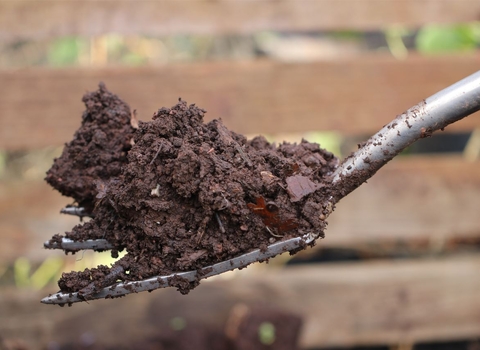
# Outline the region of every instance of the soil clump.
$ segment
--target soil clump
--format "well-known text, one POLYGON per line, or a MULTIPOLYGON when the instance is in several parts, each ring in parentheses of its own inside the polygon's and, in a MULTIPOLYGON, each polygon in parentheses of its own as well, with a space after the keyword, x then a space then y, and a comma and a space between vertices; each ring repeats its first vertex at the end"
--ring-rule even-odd
MULTIPOLYGON (((272 242, 314 232, 323 237, 327 217, 332 209, 332 189, 327 179, 339 163, 333 154, 320 148, 318 144, 303 141, 298 144, 283 143, 277 146, 260 136, 248 141, 245 137, 227 129, 220 120, 203 123, 204 110, 180 100, 173 108, 161 108, 150 122, 138 122, 138 128, 133 135, 133 144, 124 163, 119 161, 105 177, 96 176, 89 198, 94 198, 94 220, 75 226, 65 237, 77 240, 105 238, 115 246, 111 253, 115 258, 122 249, 127 253, 114 263, 112 267, 101 266, 80 272, 64 273, 58 284, 62 292, 80 292, 87 300, 89 295, 117 281, 134 281, 154 276, 199 269, 229 259, 258 248, 264 249, 272 242)), ((177 287, 183 294, 198 284, 178 280, 177 287)), ((128 149, 129 138, 125 137, 123 143, 116 141, 115 145, 125 145, 124 152, 128 149)), ((78 131, 72 144, 79 145, 82 134, 78 131)), ((130 135, 125 120, 121 135, 130 135)), ((88 153, 89 145, 85 143, 82 152, 88 153)), ((57 235, 52 239, 57 240, 61 237, 57 235)))
POLYGON ((54 188, 64 195, 72 198, 80 207, 84 207, 87 212, 92 213, 97 193, 97 180, 104 181, 112 177, 120 175, 122 166, 127 162, 127 152, 131 149, 135 123, 129 106, 116 95, 108 91, 104 83, 100 83, 97 91, 84 94, 82 100, 87 110, 83 112, 81 126, 76 132, 72 141, 66 144, 60 157, 54 160, 53 166, 49 169, 45 180, 54 188))

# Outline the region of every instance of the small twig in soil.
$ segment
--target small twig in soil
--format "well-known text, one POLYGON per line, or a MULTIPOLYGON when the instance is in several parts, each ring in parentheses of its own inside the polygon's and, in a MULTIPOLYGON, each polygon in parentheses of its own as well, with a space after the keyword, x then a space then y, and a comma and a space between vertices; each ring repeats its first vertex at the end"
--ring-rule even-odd
POLYGON ((158 156, 162 148, 162 144, 160 144, 158 149, 156 153, 153 158, 149 164, 150 165, 152 165, 155 160, 158 156))
POLYGON ((280 238, 284 237, 284 235, 280 235, 273 233, 273 231, 267 226, 265 226, 267 230, 271 235, 275 237, 280 238))
POLYGON ((234 142, 234 146, 239 153, 241 157, 242 157, 247 164, 247 165, 251 167, 253 165, 252 163, 246 154, 241 147, 237 142, 234 142))
POLYGON ((113 222, 113 220, 110 220, 110 221, 105 230, 104 231, 104 235, 103 233, 102 239, 105 239, 107 232, 107 231, 113 222))
POLYGON ((219 213, 215 213, 215 216, 221 232, 223 235, 226 232, 222 222, 219 215, 217 214, 219 213))
POLYGON ((200 224, 200 226, 198 229, 198 234, 197 232, 198 237, 197 240, 197 244, 200 244, 201 241, 205 232, 206 227, 211 218, 210 216, 206 216, 202 221, 200 224))
POLYGON ((227 145, 232 144, 237 151, 245 162, 251 167, 253 165, 251 161, 247 155, 243 150, 242 148, 232 137, 229 130, 219 121, 218 120, 215 124, 219 137, 223 139, 223 140, 227 145))

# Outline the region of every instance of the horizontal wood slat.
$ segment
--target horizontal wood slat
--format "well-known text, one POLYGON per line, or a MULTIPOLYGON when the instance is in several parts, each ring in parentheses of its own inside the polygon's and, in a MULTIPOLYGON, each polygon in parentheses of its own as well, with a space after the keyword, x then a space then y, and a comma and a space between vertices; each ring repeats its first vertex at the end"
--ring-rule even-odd
MULTIPOLYGON (((75 129, 79 126, 82 109, 81 97, 88 90, 95 90, 99 81, 104 81, 109 89, 119 95, 139 112, 140 119, 148 120, 159 107, 174 105, 180 97, 207 110, 207 119, 222 118, 229 128, 244 134, 298 132, 314 130, 335 130, 348 134, 372 133, 409 107, 480 68, 480 55, 431 58, 412 56, 402 62, 385 55, 365 55, 356 59, 296 64, 289 64, 266 60, 242 62, 219 62, 183 64, 136 68, 80 68, 60 70, 34 69, 0 71, 0 148, 13 149, 58 145, 70 140, 75 129)), ((480 126, 480 118, 473 116, 452 125, 447 130, 468 130, 480 126)))
MULTIPOLYGON (((326 233, 326 238, 318 242, 317 247, 354 247, 364 244, 377 244, 407 241, 422 241, 434 247, 455 238, 464 239, 480 237, 480 217, 477 212, 480 207, 480 167, 479 162, 470 163, 454 157, 411 157, 395 160, 385 166, 368 182, 342 200, 328 220, 329 224, 326 233)), ((0 186, 0 231, 2 235, 2 243, 0 247, 0 263, 10 263, 19 256, 25 256, 35 262, 41 261, 53 252, 42 249, 43 243, 56 233, 64 233, 78 223, 78 219, 59 214, 59 209, 72 201, 63 197, 42 181, 2 182, 0 186)))
POLYGON ((78 0, 60 1, 44 0, 40 1, 22 0, 0 1, 0 40, 9 41, 30 39, 35 40, 54 37, 74 35, 96 35, 114 32, 121 34, 167 35, 187 33, 204 34, 222 34, 226 33, 243 34, 266 30, 297 31, 332 30, 358 29, 363 30, 377 29, 394 24, 417 27, 430 22, 444 23, 473 21, 478 20, 480 12, 480 2, 473 0, 286 0, 245 1, 241 0, 225 1, 183 1, 173 0, 151 1, 84 1, 78 0))
POLYGON ((79 223, 78 218, 60 214, 60 209, 72 202, 69 198, 63 197, 44 182, 39 181, 0 181, 0 230, 1 234, 0 255, 0 265, 13 263, 19 257, 25 257, 34 263, 38 263, 54 253, 43 248, 43 243, 57 233, 64 233, 70 230, 79 223))
POLYGON ((258 274, 240 275, 239 279, 223 283, 245 299, 261 299, 305 316, 305 322, 300 344, 305 348, 332 346, 379 344, 390 344, 433 340, 437 341, 472 337, 480 335, 480 321, 478 317, 480 302, 477 289, 480 285, 480 280, 473 281, 480 271, 480 259, 477 255, 465 259, 452 258, 439 261, 432 260, 392 261, 315 266, 314 265, 283 269, 277 272, 266 267, 258 274))
POLYGON ((398 158, 389 163, 368 181, 337 204, 337 208, 328 219, 329 223, 324 240, 318 243, 322 246, 354 246, 358 244, 385 241, 393 242, 413 240, 426 240, 433 247, 440 246, 453 237, 480 236, 480 217, 477 212, 480 207, 480 162, 467 162, 459 157, 432 156, 428 157, 413 157, 398 158))
POLYGON ((60 343, 79 339, 82 334, 93 334, 101 343, 118 346, 128 344, 135 340, 149 339, 171 327, 172 318, 184 318, 188 328, 197 324, 222 331, 233 307, 239 303, 266 306, 292 312, 303 317, 304 322, 300 339, 300 348, 313 348, 334 346, 385 345, 412 344, 417 342, 465 339, 474 339, 480 336, 480 299, 477 294, 480 289, 480 256, 465 256, 433 260, 393 261, 314 265, 278 269, 266 264, 252 266, 245 270, 233 272, 228 279, 219 278, 205 281, 187 296, 183 296, 172 288, 105 301, 95 301, 88 304, 75 305, 70 309, 41 305, 37 301, 48 292, 27 295, 17 290, 12 293, 1 292, 0 307, 3 311, 0 323, 5 338, 16 337, 33 342, 37 346, 54 340, 60 343))

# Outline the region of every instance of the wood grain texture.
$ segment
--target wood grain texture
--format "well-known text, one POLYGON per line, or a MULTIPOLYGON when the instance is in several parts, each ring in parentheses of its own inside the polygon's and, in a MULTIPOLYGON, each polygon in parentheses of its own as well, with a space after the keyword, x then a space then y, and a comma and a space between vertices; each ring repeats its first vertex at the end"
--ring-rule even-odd
POLYGON ((34 293, 16 290, 9 293, 4 290, 0 296, 2 338, 6 339, 17 337, 39 346, 54 340, 61 343, 79 339, 82 334, 90 334, 101 343, 113 346, 129 344, 137 339, 147 339, 170 328, 172 318, 184 318, 188 328, 197 324, 222 331, 233 306, 239 303, 266 306, 292 312, 303 317, 304 322, 300 342, 301 349, 334 346, 379 345, 477 338, 480 334, 480 299, 477 294, 480 287, 480 257, 475 255, 449 257, 441 260, 427 259, 299 266, 280 269, 264 264, 257 264, 245 270, 229 273, 229 278, 213 278, 204 282, 187 296, 183 296, 172 288, 129 296, 125 298, 74 305, 72 309, 41 305, 38 300, 48 292, 34 293))
MULTIPOLYGON (((70 140, 80 121, 80 117, 84 107, 80 99, 86 91, 96 89, 99 81, 104 81, 109 89, 127 101, 133 109, 137 109, 141 120, 148 120, 158 108, 175 104, 180 97, 207 110, 207 120, 220 117, 230 129, 245 134, 268 134, 325 130, 334 130, 348 134, 371 134, 405 110, 423 99, 474 72, 480 68, 480 55, 474 55, 431 58, 412 56, 402 62, 383 54, 369 54, 355 59, 296 64, 271 61, 221 62, 182 64, 137 68, 78 68, 65 70, 27 69, 0 71, 0 149, 23 149, 62 144, 70 140)), ((470 130, 480 125, 480 118, 472 116, 450 126, 447 130, 470 130)))
POLYGON ((69 198, 63 197, 41 180, 35 181, 0 181, 0 230, 1 234, 0 243, 0 264, 12 264, 18 257, 25 257, 34 264, 42 262, 47 257, 56 253, 43 248, 43 243, 58 233, 62 234, 70 230, 79 223, 78 218, 60 214, 60 209, 73 201, 69 198))
POLYGON ((60 1, 46 0, 40 1, 24 0, 0 1, 0 40, 6 41, 23 40, 31 40, 74 35, 88 36, 108 33, 154 35, 193 34, 247 34, 267 30, 297 31, 334 30, 345 29, 368 30, 383 28, 393 24, 417 27, 427 23, 455 23, 479 20, 480 2, 473 0, 312 0, 209 1, 205 0, 181 1, 174 0, 146 1, 123 0, 119 1, 84 1, 78 0, 60 1))
POLYGON ((235 289, 236 295, 253 298, 252 294, 279 307, 304 315, 306 320, 301 341, 303 347, 381 344, 469 338, 480 334, 480 322, 478 315, 480 308, 480 301, 478 297, 479 279, 474 277, 480 273, 480 258, 476 255, 469 258, 453 258, 441 260, 384 261, 363 263, 328 264, 320 266, 305 266, 283 269, 278 272, 265 268, 256 275, 243 275, 228 285, 235 289))
POLYGON ((480 207, 480 162, 467 162, 460 157, 432 156, 429 157, 409 157, 395 159, 385 166, 365 184, 339 202, 336 209, 328 219, 329 225, 326 232, 326 238, 318 244, 325 246, 353 246, 359 243, 372 243, 383 241, 427 240, 431 246, 440 246, 451 237, 480 236, 480 217, 477 212, 480 207))

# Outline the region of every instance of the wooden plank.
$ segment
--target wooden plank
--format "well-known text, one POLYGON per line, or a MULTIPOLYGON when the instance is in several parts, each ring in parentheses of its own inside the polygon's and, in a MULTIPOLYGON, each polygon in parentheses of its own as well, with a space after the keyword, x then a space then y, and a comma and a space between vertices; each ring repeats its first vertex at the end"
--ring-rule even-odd
POLYGON ((45 290, 38 291, 27 288, 17 288, 2 286, 0 296, 0 311, 2 315, 0 319, 0 329, 2 329, 2 344, 16 341, 23 345, 18 347, 6 347, 6 349, 44 349, 61 344, 82 344, 82 333, 75 332, 75 327, 85 319, 88 323, 89 331, 85 334, 94 336, 93 340, 96 345, 103 342, 105 338, 109 340, 116 337, 120 340, 131 344, 132 335, 143 335, 147 337, 155 334, 145 321, 149 299, 140 294, 132 298, 109 302, 105 301, 98 303, 92 308, 86 304, 82 305, 78 304, 73 307, 50 307, 40 303, 40 299, 44 297, 48 292, 57 292, 56 287, 51 286, 45 290), (66 333, 62 335, 54 334, 60 327, 66 333), (114 322, 118 328, 114 331, 110 326, 114 322), (133 324, 142 324, 142 327, 129 327, 133 324))
POLYGON ((43 248, 43 243, 57 233, 64 233, 80 222, 77 218, 59 214, 60 209, 66 205, 72 203, 71 199, 62 196, 51 188, 43 181, 0 181, 0 230, 2 237, 2 243, 0 247, 0 265, 13 263, 19 257, 25 257, 34 264, 39 263, 53 253, 43 248))
POLYGON ((318 244, 322 246, 354 246, 358 244, 379 244, 383 241, 393 242, 415 240, 426 240, 430 245, 439 247, 450 239, 456 237, 480 236, 480 218, 477 211, 480 206, 480 169, 479 162, 468 162, 459 157, 434 156, 426 157, 412 157, 396 158, 379 171, 372 179, 342 200, 330 217, 325 239, 318 244))
POLYGON ((168 289, 128 296, 126 298, 75 305, 71 308, 62 308, 40 305, 37 300, 49 291, 34 294, 16 290, 12 293, 1 292, 0 299, 2 337, 6 339, 16 337, 30 341, 37 345, 50 342, 72 342, 83 334, 89 334, 99 342, 113 346, 129 344, 136 339, 147 339, 169 329, 173 318, 183 318, 188 328, 196 324, 222 332, 233 306, 237 304, 260 305, 291 312, 303 317, 304 323, 300 340, 301 348, 365 345, 378 345, 477 338, 480 334, 480 299, 477 294, 480 287, 480 257, 476 255, 451 257, 440 260, 411 260, 299 266, 280 269, 264 264, 258 264, 241 271, 226 274, 229 278, 219 277, 204 281, 186 297, 172 289, 168 289))
POLYGON ((62 36, 77 35, 89 36, 115 32, 124 35, 166 35, 190 33, 199 34, 247 34, 267 30, 295 31, 336 30, 354 29, 359 30, 379 29, 394 24, 416 27, 429 23, 452 23, 476 21, 480 12, 480 2, 473 0, 324 0, 244 1, 240 0, 226 1, 180 1, 175 0, 149 1, 126 0, 122 1, 86 1, 76 0, 62 1, 46 0, 40 1, 24 0, 0 1, 0 40, 8 41, 19 40, 35 40, 62 36))
POLYGON ((229 282, 228 287, 246 299, 256 297, 305 316, 306 321, 301 340, 301 347, 312 348, 320 346, 339 346, 377 344, 414 343, 420 341, 458 339, 473 337, 480 335, 480 322, 478 315, 480 308, 480 298, 478 298, 479 279, 475 277, 480 273, 480 257, 472 256, 465 258, 451 258, 438 261, 430 260, 391 261, 345 264, 331 264, 284 269, 277 272, 266 267, 256 275, 239 274, 239 278, 229 282))
MULTIPOLYGON (((403 61, 398 61, 386 54, 359 56, 353 60, 343 60, 298 64, 289 64, 272 61, 222 62, 183 64, 136 68, 76 68, 60 70, 36 69, 22 69, 11 71, 0 71, 0 148, 13 149, 59 145, 69 141, 79 124, 83 107, 81 98, 85 90, 95 90, 99 81, 104 81, 109 89, 118 94, 139 112, 140 119, 147 120, 160 107, 174 105, 180 96, 189 103, 195 103, 208 111, 206 119, 221 118, 229 128, 244 134, 295 132, 318 130, 335 130, 349 134, 373 133, 400 113, 421 100, 479 69, 480 55, 429 58, 413 55, 403 61)), ((470 130, 480 125, 480 118, 470 117, 451 126, 448 130, 470 130)))
MULTIPOLYGON (((480 207, 480 167, 478 162, 470 163, 456 157, 411 157, 393 161, 380 170, 371 180, 342 200, 328 220, 329 224, 325 239, 318 242, 318 247, 357 247, 361 245, 375 245, 402 243, 425 244, 435 248, 459 239, 480 238, 480 217, 477 212, 480 207)), ((59 214, 60 208, 69 203, 70 199, 63 197, 42 181, 5 182, 0 183, 0 232, 2 232, 2 243, 0 247, 0 263, 11 263, 19 256, 25 256, 34 263, 40 262, 53 252, 42 249, 43 243, 54 234, 66 232, 78 223, 78 219, 59 214)))

